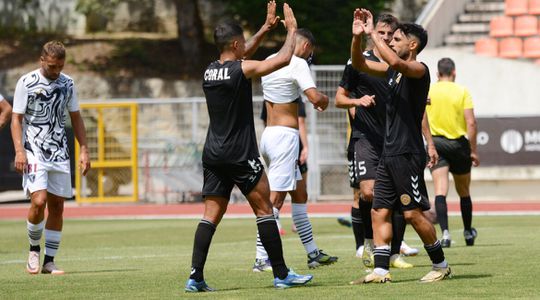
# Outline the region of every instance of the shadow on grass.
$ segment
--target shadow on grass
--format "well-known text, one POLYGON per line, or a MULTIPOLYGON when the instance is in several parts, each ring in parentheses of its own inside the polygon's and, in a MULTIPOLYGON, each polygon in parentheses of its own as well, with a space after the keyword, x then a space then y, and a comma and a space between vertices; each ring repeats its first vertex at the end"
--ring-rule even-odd
POLYGON ((493 243, 489 244, 476 244, 473 246, 469 246, 463 245, 459 247, 464 248, 473 248, 479 247, 483 248, 484 247, 492 247, 509 246, 513 246, 516 244, 508 243, 493 243))
MULTIPOLYGON (((224 288, 226 289, 216 288, 215 292, 227 292, 236 291, 245 290, 245 288, 241 288, 237 287, 238 288, 224 288)), ((191 295, 200 294, 202 293, 186 293, 186 295, 191 295)), ((203 293, 206 294, 214 294, 212 293, 203 293)), ((215 287, 213 286, 212 286, 213 288, 215 287)))
MULTIPOLYGON (((489 274, 461 274, 457 275, 453 274, 451 279, 444 279, 444 281, 447 281, 476 279, 486 278, 493 277, 493 275, 489 274)), ((413 282, 417 282, 420 283, 418 279, 405 279, 403 280, 397 280, 392 282, 392 284, 401 283, 413 282)))
POLYGON ((100 270, 93 270, 81 271, 77 271, 66 273, 69 274, 83 274, 102 273, 114 273, 119 272, 117 273, 124 272, 129 272, 140 271, 143 269, 138 269, 135 268, 131 269, 118 269, 100 270))
MULTIPOLYGON (((450 267, 459 266, 469 266, 476 265, 476 263, 462 262, 463 263, 453 262, 449 262, 450 267)), ((415 268, 418 267, 432 267, 432 264, 414 264, 415 268)))

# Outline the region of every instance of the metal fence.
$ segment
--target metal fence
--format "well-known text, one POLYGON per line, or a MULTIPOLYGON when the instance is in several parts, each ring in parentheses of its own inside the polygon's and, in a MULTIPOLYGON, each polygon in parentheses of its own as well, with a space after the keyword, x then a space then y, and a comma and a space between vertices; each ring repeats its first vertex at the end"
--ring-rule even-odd
MULTIPOLYGON (((114 99, 115 102, 136 102, 138 107, 138 121, 137 125, 138 139, 139 197, 142 201, 155 202, 179 202, 200 200, 200 196, 203 180, 201 157, 208 125, 208 117, 205 99, 197 97, 178 99, 114 99)), ((315 66, 312 70, 319 89, 331 98, 331 103, 325 112, 317 112, 307 103, 309 152, 309 161, 308 192, 312 201, 333 195, 349 194, 345 154, 347 121, 345 110, 335 108, 333 104, 335 92, 344 66, 315 66)), ((259 116, 262 108, 262 96, 255 96, 253 105, 256 131, 259 138, 264 128, 259 116)), ((231 201, 243 201, 244 197, 235 189, 231 201)), ((114 120, 109 120, 108 126, 116 126, 114 120)), ((125 117, 117 115, 118 121, 125 117)))
MULTIPOLYGON (((106 102, 108 103, 82 103, 81 108, 87 134, 88 150, 92 164, 92 168, 84 178, 79 172, 75 172, 76 200, 80 203, 115 202, 138 201, 138 178, 137 131, 138 124, 137 119, 137 104, 128 102, 120 103, 106 102)), ((75 157, 79 157, 80 150, 78 142, 76 146, 75 157)))

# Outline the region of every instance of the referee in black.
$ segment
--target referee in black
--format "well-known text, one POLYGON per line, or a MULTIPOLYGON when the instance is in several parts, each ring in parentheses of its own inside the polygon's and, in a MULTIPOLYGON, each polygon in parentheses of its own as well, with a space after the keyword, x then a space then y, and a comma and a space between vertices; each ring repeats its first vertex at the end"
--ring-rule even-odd
MULTIPOLYGON (((384 42, 374 29, 372 13, 365 9, 356 9, 354 15, 351 51, 352 64, 354 68, 374 75, 387 78, 391 90, 386 102, 386 127, 383 152, 377 171, 374 190, 374 198, 372 208, 372 215, 375 250, 374 248, 375 270, 360 280, 364 283, 384 283, 392 280, 389 272, 390 244, 392 237, 391 215, 393 210, 402 210, 405 218, 419 234, 433 264, 432 270, 419 281, 424 282, 435 282, 451 276, 450 269, 432 223, 423 215, 423 211, 429 209, 429 204, 423 174, 426 163, 426 156, 422 136, 422 124, 430 82, 429 68, 416 60, 417 54, 427 45, 427 32, 419 25, 408 23, 400 24, 395 32, 389 46, 384 42), (370 36, 386 64, 366 60, 362 53, 362 34, 370 36)), ((433 142, 428 140, 429 167, 436 161, 437 157, 433 142)))

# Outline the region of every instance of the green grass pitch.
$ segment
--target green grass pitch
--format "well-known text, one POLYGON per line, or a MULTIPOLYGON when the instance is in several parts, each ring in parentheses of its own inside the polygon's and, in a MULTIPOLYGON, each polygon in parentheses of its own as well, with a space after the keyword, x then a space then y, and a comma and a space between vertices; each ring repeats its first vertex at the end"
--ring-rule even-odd
MULTIPOLYGON (((67 272, 65 276, 29 275, 24 271, 28 248, 25 221, 0 221, 0 299, 163 299, 186 298, 253 299, 360 299, 374 298, 383 299, 481 299, 540 298, 540 280, 536 272, 540 262, 538 253, 540 216, 514 216, 494 217, 480 216, 473 219, 479 234, 475 247, 466 247, 462 235, 460 217, 451 217, 450 222, 451 234, 456 243, 444 251, 455 275, 452 279, 432 284, 421 284, 417 280, 430 270, 429 258, 423 249, 417 257, 405 258, 416 266, 407 270, 391 270, 394 282, 384 285, 349 286, 348 282, 365 274, 360 260, 354 257, 354 241, 351 229, 338 225, 334 217, 312 219, 317 245, 328 253, 339 256, 338 264, 308 271, 304 250, 297 236, 290 231, 291 219, 281 219, 288 234, 282 237, 286 262, 299 273, 312 273, 315 279, 306 287, 278 291, 272 287, 272 273, 252 273, 251 268, 254 260, 256 227, 254 219, 224 219, 214 236, 205 271, 205 279, 209 285, 219 290, 215 293, 185 294, 182 288, 189 274, 193 237, 198 220, 69 220, 65 222, 62 243, 55 262, 67 272)), ((422 247, 416 233, 408 226, 405 239, 411 246, 422 247)))

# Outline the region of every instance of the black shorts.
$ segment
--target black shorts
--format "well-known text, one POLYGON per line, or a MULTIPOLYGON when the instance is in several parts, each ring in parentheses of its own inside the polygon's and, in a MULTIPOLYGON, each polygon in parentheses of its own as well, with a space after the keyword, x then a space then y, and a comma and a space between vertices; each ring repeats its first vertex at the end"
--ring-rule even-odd
POLYGON ((308 171, 307 161, 302 164, 301 162, 300 164, 300 156, 303 149, 303 145, 300 139, 299 147, 300 145, 299 150, 298 160, 299 170, 302 175, 308 171))
POLYGON ((350 185, 353 188, 359 188, 359 182, 366 180, 372 180, 376 178, 376 172, 381 155, 381 149, 375 146, 365 137, 352 139, 348 149, 348 162, 350 185))
POLYGON ((303 164, 302 165, 299 161, 299 170, 301 174, 303 174, 307 172, 308 170, 307 162, 303 164))
POLYGON ((463 136, 457 139, 450 139, 440 136, 434 136, 433 139, 436 149, 439 155, 439 159, 436 165, 430 169, 433 170, 442 167, 448 166, 451 173, 459 175, 467 174, 471 172, 472 163, 470 145, 468 139, 463 136))
POLYGON ((424 154, 404 154, 402 155, 382 157, 377 172, 377 176, 375 181, 374 192, 373 208, 386 208, 400 211, 404 211, 419 208, 423 210, 429 210, 430 206, 426 187, 424 179, 424 169, 426 165, 426 158, 424 154))
POLYGON ((229 198, 234 185, 237 185, 241 192, 245 195, 252 191, 264 173, 264 168, 259 158, 256 158, 238 163, 224 164, 208 164, 203 162, 204 181, 202 191, 202 196, 219 196, 229 198))

